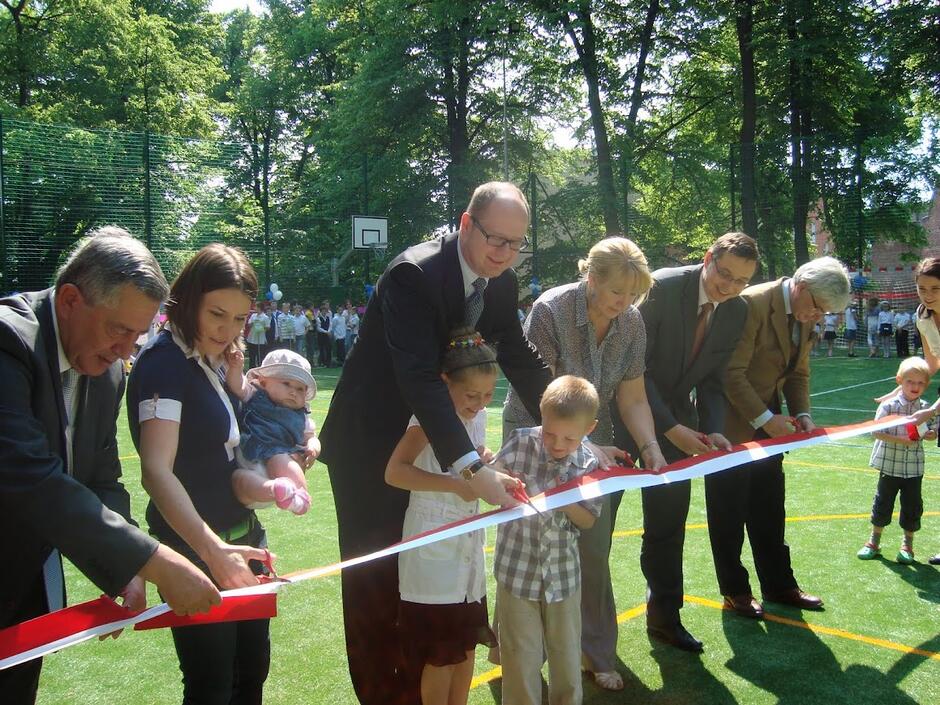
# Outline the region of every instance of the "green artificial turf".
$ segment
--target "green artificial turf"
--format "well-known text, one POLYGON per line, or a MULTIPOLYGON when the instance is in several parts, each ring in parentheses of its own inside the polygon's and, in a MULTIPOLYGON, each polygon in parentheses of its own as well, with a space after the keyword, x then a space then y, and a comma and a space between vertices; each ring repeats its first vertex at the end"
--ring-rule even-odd
MULTIPOLYGON (((607 694, 585 680, 585 703, 693 703, 894 704, 940 703, 940 570, 926 564, 926 558, 940 550, 940 451, 928 443, 924 494, 926 514, 915 544, 918 563, 903 567, 893 561, 901 535, 896 523, 886 529, 883 542, 885 559, 862 562, 854 554, 868 537, 868 518, 877 474, 867 466, 871 440, 862 437, 792 453, 787 459, 787 531, 795 573, 802 587, 825 598, 826 611, 815 613, 767 604, 768 614, 781 618, 756 623, 717 609, 718 595, 706 529, 702 481, 694 481, 685 552, 685 591, 692 599, 681 612, 684 625, 707 646, 700 657, 649 644, 641 610, 645 589, 639 565, 641 515, 638 494, 624 496, 612 548, 611 565, 619 612, 623 615, 618 652, 627 687, 623 693, 607 694)), ((275 704, 327 703, 338 705, 356 702, 346 673, 339 579, 335 575, 286 589, 278 599, 279 616, 272 623, 273 658, 265 702, 275 704)), ((39 703, 129 703, 153 705, 181 702, 180 678, 168 630, 126 633, 120 639, 88 643, 46 658, 40 690, 39 703)), ((870 419, 876 409, 871 396, 888 391, 894 382, 864 383, 894 377, 897 360, 846 359, 841 349, 838 357, 813 359, 812 388, 817 423, 842 424, 870 419)), ((327 564, 338 558, 335 520, 329 483, 322 466, 316 464, 309 474, 314 509, 302 518, 272 509, 261 513, 281 573, 327 564)), ((135 517, 143 518, 145 499, 139 480, 139 464, 122 420, 120 445, 135 517)), ((499 703, 499 680, 479 648, 475 673, 483 682, 471 689, 471 704, 499 703)), ((338 371, 315 370, 320 390, 312 409, 318 424, 322 423, 338 371)), ((73 569, 68 570, 70 602, 97 597, 96 589, 73 569)), ((489 446, 498 447, 501 403, 506 391, 502 380, 489 411, 489 446)), ((748 545, 744 560, 754 578, 748 545)))

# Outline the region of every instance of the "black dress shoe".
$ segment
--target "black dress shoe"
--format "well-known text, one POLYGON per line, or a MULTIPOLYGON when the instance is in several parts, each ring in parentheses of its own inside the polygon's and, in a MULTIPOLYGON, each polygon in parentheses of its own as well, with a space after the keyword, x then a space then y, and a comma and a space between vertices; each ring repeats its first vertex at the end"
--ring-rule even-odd
POLYGON ((794 588, 781 592, 764 594, 764 600, 787 605, 802 609, 815 610, 819 610, 823 608, 823 603, 822 599, 804 592, 798 588, 794 588))
POLYGON ((647 626, 647 633, 651 640, 654 640, 685 651, 696 653, 701 653, 704 648, 703 644, 692 636, 683 626, 681 623, 671 626, 661 627, 647 626))
POLYGON ((726 609, 732 610, 741 616, 752 619, 762 619, 764 615, 762 605, 749 593, 732 596, 724 596, 724 605, 726 609))

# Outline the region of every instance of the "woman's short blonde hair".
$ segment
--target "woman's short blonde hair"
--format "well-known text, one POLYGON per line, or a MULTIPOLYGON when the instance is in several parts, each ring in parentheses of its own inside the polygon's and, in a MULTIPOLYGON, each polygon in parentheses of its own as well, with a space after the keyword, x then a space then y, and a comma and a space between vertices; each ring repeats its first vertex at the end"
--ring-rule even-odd
POLYGON ((647 258, 639 247, 632 241, 623 237, 609 237, 599 241, 590 249, 587 258, 579 260, 578 267, 583 281, 592 276, 598 283, 603 283, 616 276, 621 276, 631 279, 638 295, 633 305, 638 305, 643 302, 654 282, 649 269, 647 258))

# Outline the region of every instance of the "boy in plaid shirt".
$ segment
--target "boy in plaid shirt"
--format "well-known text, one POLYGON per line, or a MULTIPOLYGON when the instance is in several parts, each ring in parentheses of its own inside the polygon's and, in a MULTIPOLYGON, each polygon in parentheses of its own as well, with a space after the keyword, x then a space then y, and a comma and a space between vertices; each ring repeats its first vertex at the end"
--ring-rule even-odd
MULTIPOLYGON (((875 441, 870 461, 871 467, 878 469, 880 474, 871 514, 872 531, 870 539, 856 555, 863 560, 873 559, 880 554, 880 541, 883 529, 890 523, 896 496, 900 493, 900 525, 905 533, 896 561, 903 564, 914 563, 913 534, 919 529, 923 508, 921 488, 924 471, 924 453, 921 440, 934 440, 937 436, 936 432, 923 427, 914 434, 903 424, 874 434, 875 441)), ((901 362, 896 378, 901 389, 882 402, 877 410, 876 419, 895 414, 907 417, 931 405, 920 398, 930 383, 930 371, 925 360, 918 357, 910 357, 901 362)))
MULTIPOLYGON (((580 570, 578 544, 579 529, 591 528, 600 512, 600 500, 585 500, 554 511, 526 517, 499 526, 494 560, 499 616, 504 702, 516 705, 539 705, 542 701, 541 664, 546 653, 549 667, 549 704, 554 705, 579 705, 582 701, 580 662, 581 627, 580 570)), ((547 387, 540 404, 543 426, 515 430, 494 460, 524 482, 530 497, 597 469, 598 462, 582 441, 594 428, 599 404, 597 392, 589 381, 569 375, 557 378, 547 387)))

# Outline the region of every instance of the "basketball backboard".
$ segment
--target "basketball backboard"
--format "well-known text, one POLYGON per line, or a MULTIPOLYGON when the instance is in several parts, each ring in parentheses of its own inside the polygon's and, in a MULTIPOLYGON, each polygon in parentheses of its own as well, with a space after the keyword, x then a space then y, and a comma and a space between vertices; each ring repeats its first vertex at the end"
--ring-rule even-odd
POLYGON ((352 218, 352 247, 359 250, 378 249, 385 249, 388 245, 388 218, 355 215, 352 218))

